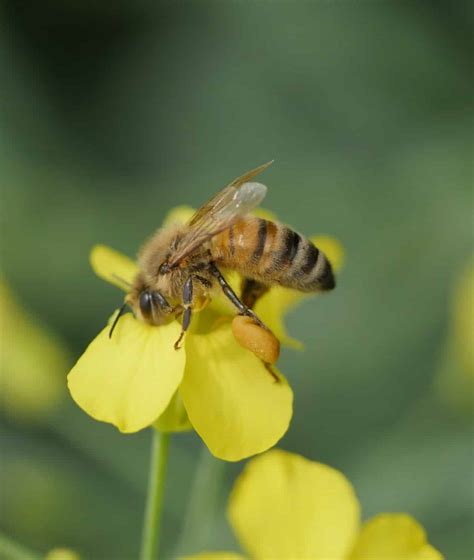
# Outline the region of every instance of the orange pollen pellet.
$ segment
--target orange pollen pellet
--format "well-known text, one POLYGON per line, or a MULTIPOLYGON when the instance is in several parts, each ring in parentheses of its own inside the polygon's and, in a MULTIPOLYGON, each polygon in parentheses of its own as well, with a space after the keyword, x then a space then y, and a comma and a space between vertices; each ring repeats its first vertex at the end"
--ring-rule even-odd
POLYGON ((254 353, 259 359, 268 364, 275 364, 278 359, 280 351, 280 343, 273 333, 255 323, 251 317, 238 315, 232 320, 232 332, 237 342, 243 347, 254 353))

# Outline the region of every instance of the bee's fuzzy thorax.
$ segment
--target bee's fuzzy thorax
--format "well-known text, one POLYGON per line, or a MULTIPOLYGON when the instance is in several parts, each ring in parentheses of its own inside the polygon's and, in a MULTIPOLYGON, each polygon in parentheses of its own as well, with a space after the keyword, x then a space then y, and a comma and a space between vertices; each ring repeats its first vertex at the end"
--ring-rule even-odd
POLYGON ((155 278, 158 276, 160 266, 171 254, 180 238, 183 234, 185 230, 185 225, 174 224, 158 230, 144 243, 139 252, 138 257, 138 262, 140 269, 144 272, 146 277, 155 278))

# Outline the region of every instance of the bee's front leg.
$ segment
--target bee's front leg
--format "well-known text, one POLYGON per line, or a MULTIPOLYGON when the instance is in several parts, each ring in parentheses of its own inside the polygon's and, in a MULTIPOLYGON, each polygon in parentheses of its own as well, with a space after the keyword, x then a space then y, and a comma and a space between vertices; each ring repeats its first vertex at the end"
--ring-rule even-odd
POLYGON ((180 335, 177 341, 175 342, 174 347, 176 350, 180 349, 180 345, 184 337, 185 333, 188 329, 190 325, 192 313, 192 307, 191 309, 193 294, 193 285, 192 276, 189 276, 185 283, 183 287, 183 304, 184 312, 183 310, 182 329, 180 335))

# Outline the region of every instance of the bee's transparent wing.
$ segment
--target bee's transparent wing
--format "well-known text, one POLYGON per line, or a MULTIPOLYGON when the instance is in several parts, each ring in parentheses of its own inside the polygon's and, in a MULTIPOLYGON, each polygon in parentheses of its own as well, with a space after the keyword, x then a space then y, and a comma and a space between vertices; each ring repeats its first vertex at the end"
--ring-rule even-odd
POLYGON ((267 188, 263 184, 248 181, 269 166, 272 162, 268 162, 236 179, 199 209, 193 216, 189 223, 189 228, 178 244, 170 259, 169 264, 174 266, 191 253, 198 247, 211 238, 229 227, 260 204, 266 194, 267 188))
POLYGON ((230 201, 237 191, 246 183, 269 167, 273 161, 271 161, 247 172, 241 176, 233 180, 229 185, 219 192, 205 204, 195 212, 189 223, 193 226, 210 213, 219 211, 222 208, 230 201))

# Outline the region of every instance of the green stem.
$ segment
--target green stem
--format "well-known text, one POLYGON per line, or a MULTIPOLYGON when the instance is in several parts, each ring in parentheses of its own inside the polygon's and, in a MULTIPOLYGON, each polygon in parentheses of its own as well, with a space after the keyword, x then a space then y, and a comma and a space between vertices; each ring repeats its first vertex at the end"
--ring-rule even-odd
POLYGON ((167 461, 168 456, 170 435, 165 433, 161 433, 152 428, 153 435, 147 496, 143 530, 140 560, 156 560, 159 546, 159 533, 162 510, 167 461))
POLYGON ((23 545, 16 542, 6 535, 0 532, 0 558, 7 558, 11 560, 41 560, 42 556, 30 550, 23 545))

